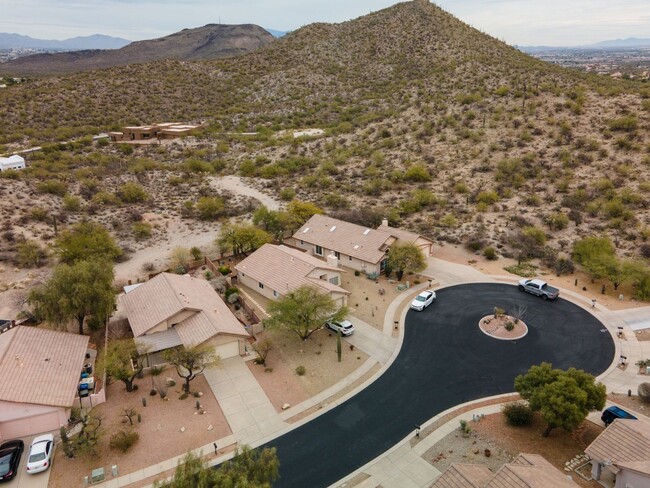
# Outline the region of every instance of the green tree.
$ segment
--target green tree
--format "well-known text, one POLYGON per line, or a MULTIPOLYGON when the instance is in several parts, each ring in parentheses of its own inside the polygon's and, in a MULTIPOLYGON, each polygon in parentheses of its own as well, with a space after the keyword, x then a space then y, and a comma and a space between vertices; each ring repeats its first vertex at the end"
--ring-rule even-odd
POLYGON ((274 236, 278 240, 282 241, 283 235, 285 228, 286 215, 282 212, 268 209, 266 206, 262 205, 253 214, 253 224, 274 236))
POLYGON ((582 423, 590 411, 603 409, 607 395, 605 385, 596 382, 593 376, 583 371, 572 368, 565 371, 560 369, 553 369, 550 363, 542 363, 538 366, 532 366, 525 375, 518 375, 515 379, 515 388, 522 398, 528 401, 531 409, 540 413, 548 426, 542 435, 547 437, 554 428, 560 427, 567 431, 571 431, 582 423))
POLYGON ((237 449, 233 458, 223 463, 215 469, 210 466, 198 456, 190 452, 183 459, 179 464, 171 480, 153 483, 155 488, 184 488, 190 486, 197 488, 212 488, 231 487, 254 488, 271 488, 273 482, 279 477, 279 462, 275 448, 250 449, 247 445, 237 449))
POLYGON ((240 254, 247 255, 267 243, 272 241, 272 236, 265 231, 249 224, 236 224, 232 225, 224 225, 221 229, 220 234, 216 241, 216 243, 221 252, 232 251, 235 255, 240 254))
POLYGON ((83 334, 83 327, 85 319, 90 316, 103 319, 111 313, 115 304, 115 295, 112 287, 114 278, 113 265, 109 262, 92 260, 77 262, 71 265, 61 264, 55 268, 51 278, 43 285, 35 288, 29 293, 28 301, 33 308, 36 316, 45 319, 55 325, 66 326, 73 319, 78 320, 79 334, 83 334))
POLYGON ((285 329, 295 333, 303 340, 307 340, 311 334, 323 327, 326 321, 331 320, 337 321, 343 319, 347 313, 347 307, 338 308, 333 299, 328 295, 322 293, 312 286, 305 285, 283 296, 277 300, 270 302, 267 309, 271 317, 264 321, 265 326, 285 329))
POLYGON ((286 207, 286 228, 293 231, 301 227, 306 222, 315 214, 323 214, 324 212, 321 208, 312 203, 298 200, 292 200, 286 207))
POLYGON ((616 257, 614 245, 608 237, 588 237, 574 243, 573 258, 586 269, 593 279, 607 279, 613 284, 615 291, 624 282, 634 278, 638 275, 639 268, 638 264, 630 260, 621 260, 616 257))
POLYGON ((185 382, 183 386, 185 393, 190 393, 190 383, 197 375, 202 373, 207 366, 217 366, 220 362, 220 358, 214 353, 214 347, 202 346, 189 347, 180 346, 163 351, 163 358, 175 367, 177 372, 180 377, 184 378, 185 382))
POLYGON ((574 244, 572 256, 576 262, 588 268, 592 262, 598 261, 605 257, 615 257, 615 247, 609 238, 605 237, 588 237, 578 241, 574 244))
POLYGON ((110 342, 109 343, 105 353, 100 359, 97 369, 100 371, 105 371, 110 378, 124 382, 127 392, 133 392, 133 383, 138 374, 142 372, 143 368, 143 364, 134 339, 124 339, 110 342))
POLYGON ((425 255, 419 247, 411 243, 400 243, 398 242, 390 247, 388 258, 388 264, 392 270, 396 272, 398 280, 402 279, 404 273, 417 272, 423 271, 427 266, 427 261, 425 255))
POLYGON ((200 220, 215 220, 223 214, 225 207, 223 200, 219 197, 208 197, 206 196, 199 199, 196 205, 196 209, 198 212, 200 220))
POLYGON ((63 232, 56 242, 59 249, 61 260, 65 263, 72 264, 78 261, 93 259, 105 259, 113 261, 122 254, 122 250, 117 246, 109 233, 104 227, 99 224, 88 221, 83 221, 72 228, 63 232))

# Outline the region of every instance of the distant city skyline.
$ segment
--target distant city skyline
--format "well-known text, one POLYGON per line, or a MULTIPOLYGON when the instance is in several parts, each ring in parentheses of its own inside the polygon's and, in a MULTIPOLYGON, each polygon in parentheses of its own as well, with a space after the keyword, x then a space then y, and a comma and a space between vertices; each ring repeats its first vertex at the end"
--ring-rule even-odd
MULTIPOLYGON (((44 0, 0 0, 0 32, 15 33, 42 39, 63 39, 94 34, 102 34, 134 40, 148 39, 165 36, 183 29, 197 27, 210 23, 239 24, 250 23, 281 31, 290 31, 314 22, 343 22, 394 5, 396 0, 313 0, 307 1, 287 0, 44 0)), ((437 0, 436 4, 468 24, 512 45, 533 45, 566 46, 584 45, 611 39, 650 36, 650 0, 437 0)))

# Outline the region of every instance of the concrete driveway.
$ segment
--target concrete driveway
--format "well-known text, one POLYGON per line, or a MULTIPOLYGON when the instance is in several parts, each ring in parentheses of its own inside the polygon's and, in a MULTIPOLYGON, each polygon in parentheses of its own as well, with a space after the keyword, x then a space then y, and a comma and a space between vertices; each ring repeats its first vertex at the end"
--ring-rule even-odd
POLYGON ((610 367, 615 351, 613 340, 602 324, 588 312, 564 299, 548 302, 518 291, 515 286, 493 283, 459 285, 439 290, 437 301, 423 312, 408 312, 403 346, 397 358, 381 377, 349 400, 300 427, 266 444, 277 448, 280 461, 280 478, 275 486, 282 487, 329 486, 389 449, 421 424, 447 408, 471 400, 513 391, 513 379, 532 365, 547 361, 560 368, 576 367, 597 375, 610 367), (488 337, 479 330, 478 321, 497 306, 508 309, 516 304, 528 307, 524 319, 529 327, 529 334, 519 341, 501 341, 488 337))
POLYGON ((50 475, 50 469, 36 474, 28 474, 26 471, 26 464, 31 442, 36 436, 22 438, 25 445, 21 460, 18 467, 18 472, 15 478, 9 482, 1 484, 2 488, 47 488, 50 475))

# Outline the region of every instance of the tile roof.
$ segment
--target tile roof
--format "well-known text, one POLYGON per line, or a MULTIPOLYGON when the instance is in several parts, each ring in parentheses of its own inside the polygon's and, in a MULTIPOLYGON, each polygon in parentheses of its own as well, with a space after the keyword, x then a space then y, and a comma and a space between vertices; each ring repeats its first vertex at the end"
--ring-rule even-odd
POLYGON ((368 228, 322 215, 317 214, 313 216, 294 234, 293 238, 336 251, 369 263, 378 263, 385 255, 385 250, 395 239, 390 233, 368 228))
POLYGON ((486 466, 467 464, 454 464, 447 468, 443 473, 431 486, 431 488, 480 488, 494 475, 486 466))
POLYGON ((419 234, 410 231, 392 227, 381 224, 377 230, 391 234, 399 240, 406 243, 414 243, 417 239, 421 238, 433 243, 431 240, 419 234))
POLYGON ((0 401, 67 407, 71 407, 75 398, 89 340, 89 336, 84 336, 34 327, 19 326, 0 334, 0 401))
POLYGON ((174 328, 183 344, 188 347, 194 346, 202 343, 218 334, 224 334, 245 337, 250 336, 224 302, 206 280, 168 273, 162 273, 121 297, 126 310, 127 316, 135 337, 140 337, 162 322, 184 311, 192 311, 196 313, 176 324, 174 328))
POLYGON ((585 453, 597 461, 611 461, 614 466, 620 465, 622 468, 624 463, 637 462, 650 462, 650 421, 640 418, 638 420, 632 419, 617 419, 612 423, 585 449, 585 453))
POLYGON ((317 286, 328 292, 334 292, 348 295, 350 292, 327 281, 307 276, 315 270, 326 270, 338 272, 343 272, 339 268, 330 266, 323 261, 299 250, 282 245, 265 244, 249 256, 235 266, 236 270, 282 294, 292 291, 302 286, 308 285, 317 286))

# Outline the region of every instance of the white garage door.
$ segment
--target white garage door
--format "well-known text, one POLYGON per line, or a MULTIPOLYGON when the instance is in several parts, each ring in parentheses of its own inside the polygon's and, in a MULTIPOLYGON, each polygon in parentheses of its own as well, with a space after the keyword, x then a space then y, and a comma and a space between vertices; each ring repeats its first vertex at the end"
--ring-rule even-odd
POLYGON ((236 340, 231 342, 215 346, 215 352, 219 355, 221 359, 226 359, 232 357, 239 356, 239 342, 240 341, 236 340))
POLYGON ((5 439, 9 439, 18 438, 50 431, 57 430, 60 428, 58 412, 51 412, 15 420, 8 421, 0 423, 0 438, 5 439))

